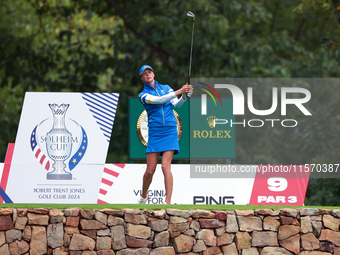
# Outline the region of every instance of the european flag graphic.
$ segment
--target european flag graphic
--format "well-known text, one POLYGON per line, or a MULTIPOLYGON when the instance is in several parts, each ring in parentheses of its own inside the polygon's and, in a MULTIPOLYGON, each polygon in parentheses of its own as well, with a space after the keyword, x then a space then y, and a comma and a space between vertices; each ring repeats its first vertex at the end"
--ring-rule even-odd
POLYGON ((72 170, 77 166, 82 159, 85 154, 85 153, 87 149, 88 144, 88 140, 87 135, 83 127, 81 127, 82 131, 82 139, 81 144, 77 151, 71 158, 69 162, 69 169, 72 170))

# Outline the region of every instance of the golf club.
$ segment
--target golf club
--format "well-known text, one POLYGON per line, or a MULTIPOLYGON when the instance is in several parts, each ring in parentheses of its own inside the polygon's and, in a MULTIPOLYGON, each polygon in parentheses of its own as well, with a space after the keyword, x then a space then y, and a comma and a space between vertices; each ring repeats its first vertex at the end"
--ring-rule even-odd
MULTIPOLYGON (((193 12, 189 11, 187 13, 187 16, 194 18, 193 19, 192 34, 191 43, 190 58, 189 67, 188 84, 190 84, 191 67, 192 61, 192 56, 193 44, 194 28, 195 16, 193 12)), ((187 93, 187 97, 191 97, 191 94, 193 93, 187 93)))

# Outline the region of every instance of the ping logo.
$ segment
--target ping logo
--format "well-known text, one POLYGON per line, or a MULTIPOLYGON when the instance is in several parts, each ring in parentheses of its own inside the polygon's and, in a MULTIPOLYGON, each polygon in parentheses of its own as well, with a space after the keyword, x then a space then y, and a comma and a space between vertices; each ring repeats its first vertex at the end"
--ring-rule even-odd
MULTIPOLYGON (((202 94, 201 97, 201 113, 202 115, 206 115, 207 113, 207 96, 206 94, 202 94)), ((207 84, 200 82, 196 82, 210 89, 217 97, 222 107, 222 102, 220 97, 219 95, 214 88, 207 84)), ((199 88, 202 90, 210 96, 213 100, 215 104, 216 107, 217 105, 216 101, 212 93, 208 90, 204 88, 199 88)), ((210 124, 209 125, 210 127, 210 124)))

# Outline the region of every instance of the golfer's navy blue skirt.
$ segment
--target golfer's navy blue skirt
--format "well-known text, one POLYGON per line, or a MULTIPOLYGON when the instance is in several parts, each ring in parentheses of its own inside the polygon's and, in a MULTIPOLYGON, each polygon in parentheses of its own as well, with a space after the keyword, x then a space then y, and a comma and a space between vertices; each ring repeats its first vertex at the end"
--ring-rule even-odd
POLYGON ((174 150, 174 155, 179 153, 180 149, 179 146, 178 137, 177 126, 174 126, 170 127, 150 127, 148 131, 148 142, 146 150, 146 153, 155 152, 161 152, 167 151, 174 150))

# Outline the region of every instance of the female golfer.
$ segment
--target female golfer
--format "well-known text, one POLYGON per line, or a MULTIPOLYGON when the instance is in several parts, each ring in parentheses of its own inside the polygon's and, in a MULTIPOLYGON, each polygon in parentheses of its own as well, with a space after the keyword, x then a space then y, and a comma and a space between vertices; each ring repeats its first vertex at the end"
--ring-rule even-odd
POLYGON ((178 139, 177 122, 172 109, 172 105, 178 108, 182 106, 186 99, 186 93, 192 93, 192 86, 187 84, 178 90, 174 91, 169 85, 162 85, 154 80, 155 75, 152 67, 148 65, 145 65, 140 68, 139 74, 144 84, 144 90, 138 95, 141 102, 145 107, 148 117, 149 136, 146 150, 147 158, 147 167, 143 177, 143 183, 142 194, 138 202, 140 204, 145 204, 148 200, 147 192, 151 183, 157 164, 159 156, 162 155, 162 169, 164 176, 166 196, 165 202, 170 205, 173 186, 173 179, 171 171, 172 156, 180 151, 178 139), (181 94, 182 96, 178 99, 181 94))

